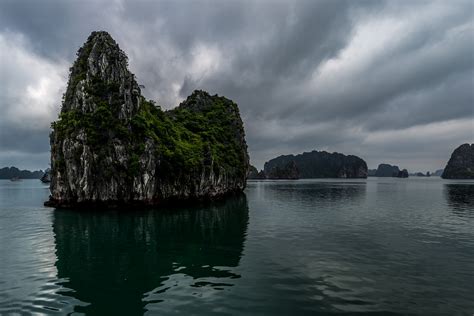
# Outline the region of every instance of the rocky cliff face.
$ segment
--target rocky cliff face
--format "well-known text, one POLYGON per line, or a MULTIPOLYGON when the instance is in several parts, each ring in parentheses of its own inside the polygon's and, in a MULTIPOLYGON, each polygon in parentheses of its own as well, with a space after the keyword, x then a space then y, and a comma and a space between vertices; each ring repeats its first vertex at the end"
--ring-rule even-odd
POLYGON ((366 162, 357 156, 349 155, 348 156, 338 153, 329 153, 324 151, 320 152, 316 151, 312 151, 297 155, 292 155, 280 156, 265 163, 264 167, 264 171, 267 176, 274 168, 286 169, 290 162, 294 162, 300 178, 366 178, 368 170, 366 162))
POLYGON ((290 179, 292 180, 299 179, 299 171, 295 162, 296 161, 290 161, 284 165, 277 165, 270 169, 266 174, 266 178, 269 179, 290 179))
POLYGON ((107 32, 93 32, 78 53, 78 57, 72 68, 59 119, 52 124, 51 143, 51 196, 48 205, 59 206, 74 206, 92 204, 122 205, 127 203, 152 205, 175 199, 208 199, 244 189, 249 162, 243 126, 237 104, 223 97, 212 96, 203 91, 196 91, 174 110, 163 112, 159 106, 143 97, 134 76, 128 69, 127 57, 107 32))
POLYGON ((468 143, 462 145, 455 149, 442 174, 442 178, 447 179, 474 179, 474 144, 466 144, 468 143))

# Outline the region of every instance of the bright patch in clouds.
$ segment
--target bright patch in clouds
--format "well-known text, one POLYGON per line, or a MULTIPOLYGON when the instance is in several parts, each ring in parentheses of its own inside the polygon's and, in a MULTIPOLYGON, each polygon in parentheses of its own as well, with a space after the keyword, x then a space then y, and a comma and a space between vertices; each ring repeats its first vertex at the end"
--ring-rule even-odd
POLYGON ((2 78, 0 89, 0 100, 3 113, 2 124, 26 124, 30 127, 37 129, 43 129, 48 128, 50 123, 56 119, 60 106, 62 93, 65 89, 68 69, 67 63, 63 61, 52 61, 35 54, 24 37, 20 35, 11 33, 2 33, 0 37, 0 49, 3 62, 1 74, 2 78))
POLYGON ((216 47, 212 47, 201 44, 198 44, 192 53, 193 59, 190 65, 189 70, 189 74, 195 79, 199 80, 205 77, 212 75, 212 73, 220 69, 221 63, 221 53, 216 47))

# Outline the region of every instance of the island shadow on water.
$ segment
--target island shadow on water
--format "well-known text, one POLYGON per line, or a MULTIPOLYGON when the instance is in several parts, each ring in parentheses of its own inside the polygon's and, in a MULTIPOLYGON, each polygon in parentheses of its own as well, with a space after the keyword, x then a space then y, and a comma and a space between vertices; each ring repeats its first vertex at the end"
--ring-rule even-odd
POLYGON ((303 203, 309 205, 329 205, 337 202, 350 203, 354 203, 361 199, 365 198, 366 192, 366 183, 364 182, 335 181, 314 182, 298 182, 294 183, 290 181, 282 183, 276 182, 266 185, 265 198, 269 200, 282 201, 295 201, 299 203, 303 203))
POLYGON ((244 246, 249 218, 247 198, 242 194, 222 201, 193 209, 163 210, 157 212, 152 210, 89 212, 59 209, 55 210, 53 227, 55 235, 58 277, 65 281, 61 284, 67 289, 61 294, 73 297, 85 303, 83 306, 75 306, 75 311, 94 315, 117 314, 132 315, 145 313, 147 303, 157 303, 167 290, 166 281, 178 274, 183 277, 192 278, 192 288, 211 287, 214 291, 233 284, 228 280, 241 277, 232 269, 239 265, 244 246), (153 300, 148 297, 158 298, 153 300))
POLYGON ((474 185, 470 184, 445 184, 444 188, 446 199, 448 204, 451 208, 454 213, 461 216, 474 216, 474 185))

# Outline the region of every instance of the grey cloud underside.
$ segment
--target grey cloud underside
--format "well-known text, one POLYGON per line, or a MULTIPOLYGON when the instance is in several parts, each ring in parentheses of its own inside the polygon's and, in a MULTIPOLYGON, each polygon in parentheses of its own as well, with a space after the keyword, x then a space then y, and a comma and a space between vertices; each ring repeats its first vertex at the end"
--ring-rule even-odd
MULTIPOLYGON (((262 167, 264 161, 277 155, 319 149, 357 154, 369 161, 369 168, 381 162, 391 162, 406 168, 416 169, 426 165, 435 170, 458 143, 474 140, 474 10, 472 1, 454 1, 447 5, 443 1, 389 2, 377 1, 230 1, 224 2, 210 1, 168 2, 146 1, 7 1, 0 3, 0 33, 11 32, 23 34, 30 44, 31 52, 54 63, 59 60, 73 61, 76 51, 92 30, 108 30, 129 56, 130 65, 140 84, 145 85, 144 93, 166 108, 171 108, 197 88, 227 96, 239 104, 245 125, 252 163, 262 167), (445 123, 455 126, 441 139, 418 139, 400 134, 396 149, 375 137, 382 133, 426 126, 445 123), (358 39, 359 31, 372 20, 373 36, 351 56, 344 55, 358 39), (384 33, 385 22, 396 27, 394 33, 384 33), (331 69, 328 64, 341 62, 344 67, 331 69)), ((44 152, 49 131, 47 125, 28 138, 28 124, 19 127, 6 117, 0 117, 0 125, 9 127, 7 133, 2 129, 0 153, 13 150, 26 153, 44 152)), ((428 138, 437 129, 429 127, 423 135, 428 138)), ((24 88, 19 80, 18 89, 24 88)))
POLYGON ((49 151, 49 138, 44 136, 49 134, 49 129, 41 130, 37 131, 33 131, 26 126, 15 126, 3 125, 4 123, 2 121, 2 126, 0 130, 0 142, 2 151, 19 151, 28 154, 44 153, 49 151))

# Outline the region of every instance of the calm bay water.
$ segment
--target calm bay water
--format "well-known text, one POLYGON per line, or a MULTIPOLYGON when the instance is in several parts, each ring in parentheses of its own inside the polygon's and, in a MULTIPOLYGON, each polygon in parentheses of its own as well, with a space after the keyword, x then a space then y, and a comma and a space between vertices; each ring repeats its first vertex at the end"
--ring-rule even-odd
POLYGON ((245 194, 211 206, 172 210, 82 212, 44 208, 41 204, 48 198, 48 187, 35 180, 15 182, 0 180, 0 314, 53 314, 130 315, 178 313, 185 314, 249 314, 288 315, 317 314, 474 315, 474 181, 446 181, 434 177, 430 178, 346 180, 317 180, 249 182, 245 194))

